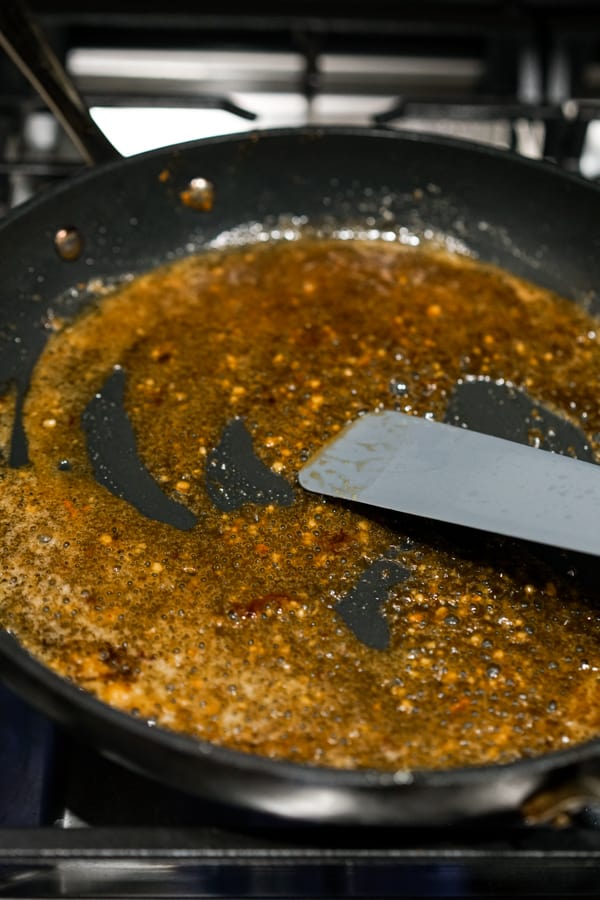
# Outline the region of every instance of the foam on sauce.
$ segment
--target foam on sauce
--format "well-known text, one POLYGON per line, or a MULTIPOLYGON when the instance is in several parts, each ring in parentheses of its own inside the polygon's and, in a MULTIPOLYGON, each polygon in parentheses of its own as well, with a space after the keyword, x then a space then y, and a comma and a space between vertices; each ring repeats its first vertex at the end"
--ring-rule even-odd
MULTIPOLYGON (((361 411, 389 407, 442 419, 459 380, 486 378, 512 384, 583 431, 595 453, 594 435, 600 431, 600 349, 594 320, 576 307, 501 271, 446 254, 388 242, 305 240, 206 252, 143 276, 109 294, 51 337, 35 369, 24 412, 31 466, 1 469, 0 623, 46 664, 105 701, 142 718, 216 743, 267 756, 336 767, 437 768, 514 760, 589 739, 599 734, 600 608, 596 594, 515 543, 387 517, 303 493, 295 478, 306 457, 361 411), (189 508, 196 524, 185 531, 147 517, 95 480, 82 422, 83 413, 117 367, 125 372, 125 406, 142 464, 168 498, 189 508), (258 463, 285 486, 286 505, 251 492, 234 508, 221 509, 207 483, 212 459, 228 468, 220 453, 232 422, 242 420, 258 463), (341 613, 369 572, 378 574, 377 610, 390 632, 388 649, 375 649, 356 636, 341 613)), ((0 438, 6 443, 14 403, 7 396, 0 405, 0 438)))

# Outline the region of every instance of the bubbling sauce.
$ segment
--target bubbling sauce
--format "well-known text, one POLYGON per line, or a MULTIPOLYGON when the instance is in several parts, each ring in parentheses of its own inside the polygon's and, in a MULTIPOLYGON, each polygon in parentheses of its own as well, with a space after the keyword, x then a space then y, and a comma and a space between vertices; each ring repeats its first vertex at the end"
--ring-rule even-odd
MULTIPOLYGON (((600 349, 594 320, 572 304, 494 268, 432 250, 373 242, 304 239, 206 253, 146 274, 103 298, 52 335, 34 371, 24 415, 31 465, 20 469, 1 468, 0 622, 49 667, 116 707, 159 725, 243 751, 300 762, 344 768, 438 768, 510 761, 591 739, 600 733, 600 608, 597 596, 517 543, 387 516, 304 493, 296 474, 310 454, 360 412, 389 407, 442 419, 460 380, 485 379, 512 386, 583 431, 595 453, 593 435, 600 431, 600 349), (96 481, 81 418, 119 366, 124 380, 124 405, 141 461, 165 496, 190 510, 196 523, 186 531, 148 517, 96 481), (222 509, 208 483, 223 462, 223 436, 240 430, 242 422, 260 466, 285 486, 287 503, 250 494, 222 509), (354 633, 338 610, 374 565, 381 577, 379 603, 390 635, 386 650, 369 646, 354 633)), ((9 395, 0 400, 0 438, 7 443, 12 405, 9 395)))

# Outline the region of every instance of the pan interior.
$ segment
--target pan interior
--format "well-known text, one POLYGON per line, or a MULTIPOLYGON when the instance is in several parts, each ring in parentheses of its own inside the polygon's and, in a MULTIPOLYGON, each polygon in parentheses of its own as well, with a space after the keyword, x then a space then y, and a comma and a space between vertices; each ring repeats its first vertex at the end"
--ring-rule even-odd
MULTIPOLYGON (((111 704, 143 719, 217 743, 265 756, 349 769, 441 768, 510 761, 578 743, 598 735, 599 620, 597 592, 574 574, 580 563, 533 547, 384 515, 306 495, 297 485, 296 472, 311 453, 349 419, 368 410, 393 407, 594 460, 600 424, 594 389, 600 354, 595 320, 572 304, 502 271, 421 243, 307 238, 212 250, 151 273, 110 293, 72 320, 59 318, 34 370, 23 415, 30 465, 3 468, 2 624, 49 666, 111 704)), ((6 448, 15 405, 5 394, 1 432, 6 448)))

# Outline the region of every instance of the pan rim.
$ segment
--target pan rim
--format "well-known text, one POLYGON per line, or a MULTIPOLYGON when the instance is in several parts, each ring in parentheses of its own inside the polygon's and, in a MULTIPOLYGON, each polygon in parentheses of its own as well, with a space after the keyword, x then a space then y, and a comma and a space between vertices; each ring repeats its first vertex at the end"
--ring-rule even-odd
POLYGON ((247 132, 216 136, 163 147, 126 157, 119 158, 91 167, 84 167, 73 176, 47 188, 11 210, 0 223, 0 233, 14 222, 50 199, 71 191, 103 174, 131 167, 145 160, 177 157, 207 146, 238 144, 242 145, 273 140, 285 140, 296 137, 300 140, 314 140, 333 136, 370 141, 388 140, 402 144, 425 144, 432 147, 454 149, 477 157, 499 159, 521 168, 530 169, 544 175, 600 195, 600 182, 591 181, 576 173, 567 171, 548 161, 524 157, 512 150, 477 144, 465 139, 407 131, 397 131, 356 126, 307 126, 299 128, 258 129, 247 132))

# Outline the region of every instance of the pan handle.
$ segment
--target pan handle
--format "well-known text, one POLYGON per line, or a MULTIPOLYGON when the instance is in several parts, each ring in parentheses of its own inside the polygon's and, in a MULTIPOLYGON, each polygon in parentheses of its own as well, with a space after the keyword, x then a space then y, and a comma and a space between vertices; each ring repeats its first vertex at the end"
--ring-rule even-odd
POLYGON ((526 799, 521 808, 521 812, 526 823, 532 825, 540 825, 553 824, 564 825, 575 815, 590 807, 597 807, 600 803, 600 773, 597 766, 583 767, 569 773, 563 778, 558 778, 554 784, 543 786, 526 799))
POLYGON ((0 7, 0 44, 57 118, 88 165, 106 162, 120 158, 119 154, 93 120, 81 95, 59 61, 43 33, 27 8, 20 0, 2 0, 0 7))

